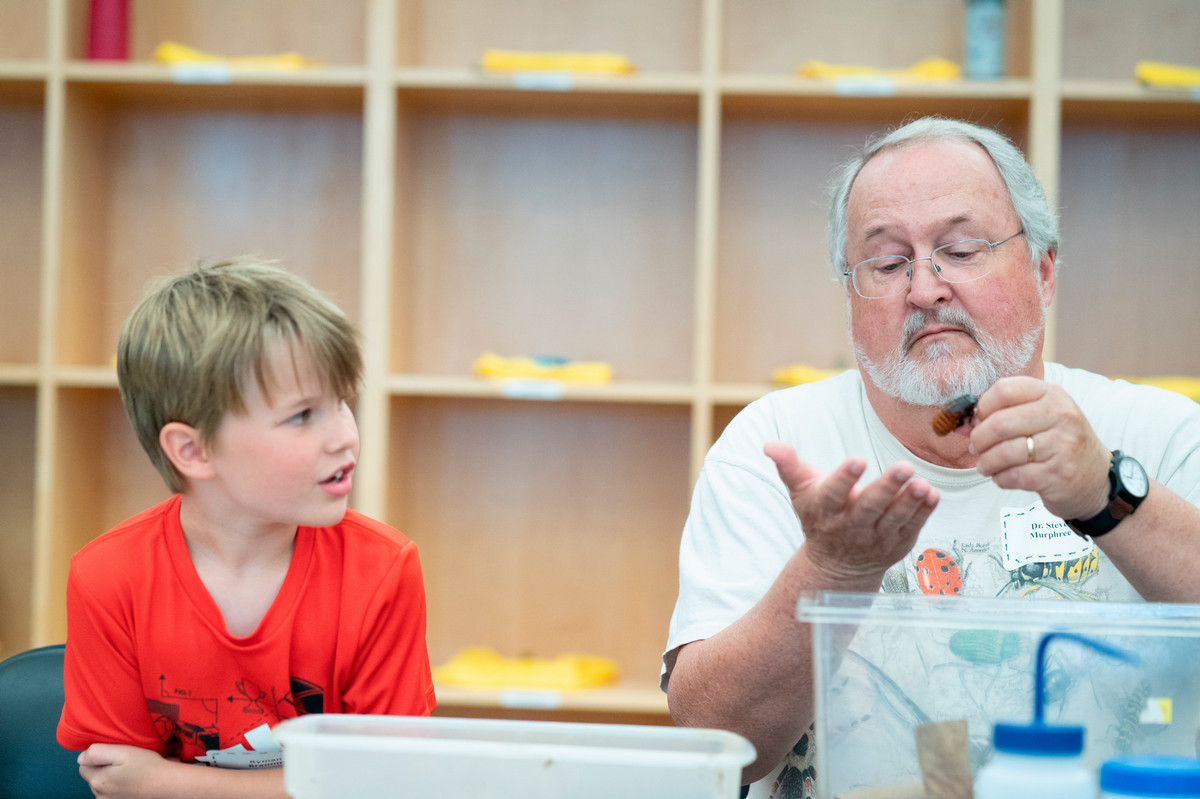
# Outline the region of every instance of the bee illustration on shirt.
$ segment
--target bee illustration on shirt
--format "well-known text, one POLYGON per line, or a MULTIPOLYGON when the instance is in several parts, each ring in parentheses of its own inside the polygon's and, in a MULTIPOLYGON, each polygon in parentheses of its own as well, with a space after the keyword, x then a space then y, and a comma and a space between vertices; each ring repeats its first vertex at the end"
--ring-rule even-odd
MULTIPOLYGON (((1010 580, 998 591, 997 596, 1013 591, 1024 597, 1043 588, 1053 592, 1060 598, 1072 600, 1085 599, 1097 599, 1095 595, 1083 591, 1079 586, 1100 571, 1098 550, 1094 549, 1081 557, 1055 562, 1037 562, 1025 564, 1016 569, 1008 570, 1010 580)), ((993 555, 994 560, 1000 561, 993 555)))

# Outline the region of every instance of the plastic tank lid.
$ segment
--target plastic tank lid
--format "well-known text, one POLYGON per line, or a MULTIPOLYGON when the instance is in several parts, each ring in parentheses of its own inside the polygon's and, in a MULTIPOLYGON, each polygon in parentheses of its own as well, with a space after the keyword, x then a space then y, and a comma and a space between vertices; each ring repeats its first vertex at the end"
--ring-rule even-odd
POLYGON ((1112 759, 1103 763, 1100 773, 1101 789, 1141 796, 1168 797, 1200 797, 1200 759, 1169 756, 1135 756, 1112 759))
POLYGON ((1078 755, 1083 752, 1084 732, 1083 727, 1071 726, 1056 726, 1041 724, 1026 725, 996 724, 994 728, 994 746, 996 750, 1008 753, 1038 756, 1056 757, 1078 755))

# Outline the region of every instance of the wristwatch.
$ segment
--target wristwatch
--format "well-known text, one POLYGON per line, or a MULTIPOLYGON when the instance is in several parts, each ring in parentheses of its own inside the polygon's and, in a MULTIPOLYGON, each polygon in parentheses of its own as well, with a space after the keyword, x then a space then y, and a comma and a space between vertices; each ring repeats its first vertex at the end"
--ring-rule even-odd
POLYGON ((1088 519, 1065 520, 1066 524, 1078 535, 1094 538, 1110 531, 1119 524, 1121 520, 1132 514, 1145 498, 1148 492, 1149 481, 1145 470, 1138 461, 1118 450, 1113 450, 1108 475, 1109 486, 1107 506, 1096 515, 1088 519))

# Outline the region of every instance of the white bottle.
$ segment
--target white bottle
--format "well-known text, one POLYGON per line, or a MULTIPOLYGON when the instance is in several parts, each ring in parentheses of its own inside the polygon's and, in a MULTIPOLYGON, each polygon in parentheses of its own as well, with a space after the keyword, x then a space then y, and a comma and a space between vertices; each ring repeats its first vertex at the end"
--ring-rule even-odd
POLYGON ((1100 772, 1100 782, 1103 799, 1159 799, 1166 796, 1175 799, 1200 799, 1200 759, 1174 756, 1131 756, 1108 760, 1102 766, 1100 772))
POLYGON ((1084 731, 1082 727, 1055 726, 1036 723, 1028 726, 997 724, 994 729, 994 754, 991 760, 980 769, 974 781, 974 799, 1097 799, 1098 783, 1095 772, 1086 766, 1082 757, 1084 731))

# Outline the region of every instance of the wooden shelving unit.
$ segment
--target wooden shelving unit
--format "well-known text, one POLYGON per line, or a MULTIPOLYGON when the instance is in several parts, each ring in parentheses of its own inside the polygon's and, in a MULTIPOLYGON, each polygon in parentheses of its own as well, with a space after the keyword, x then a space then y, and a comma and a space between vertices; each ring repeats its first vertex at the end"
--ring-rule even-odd
POLYGON ((931 54, 962 61, 962 0, 505 0, 132 0, 130 62, 85 61, 86 0, 0 0, 0 354, 0 654, 65 638, 64 583, 70 554, 109 526, 166 495, 122 416, 110 361, 120 324, 148 278, 201 258, 251 252, 280 259, 334 297, 366 334, 367 381, 357 409, 365 445, 354 505, 403 529, 421 546, 429 597, 431 657, 441 663, 465 645, 489 645, 508 655, 584 652, 616 658, 624 676, 621 686, 534 708, 489 692, 443 691, 444 712, 669 720, 657 684, 658 658, 676 591, 676 554, 692 483, 712 440, 743 404, 769 390, 772 369, 792 363, 850 367, 842 293, 831 277, 823 243, 825 184, 836 162, 869 132, 920 113, 944 113, 998 125, 1023 145, 1061 207, 1065 241, 1051 355, 1110 374, 1200 373, 1200 318, 1190 306, 1199 289, 1200 106, 1194 93, 1147 91, 1132 81, 1137 59, 1199 62, 1200 8, 1186 0, 1009 0, 1006 78, 996 82, 882 86, 800 80, 795 68, 807 59, 899 69, 931 54), (609 361, 618 377, 610 386, 565 386, 558 401, 535 401, 471 376, 472 360, 485 351, 609 361), (486 48, 624 52, 639 68, 628 78, 482 75, 474 66, 486 48), (299 72, 204 74, 150 63, 154 46, 167 39, 230 56, 298 51, 322 64, 299 72))

